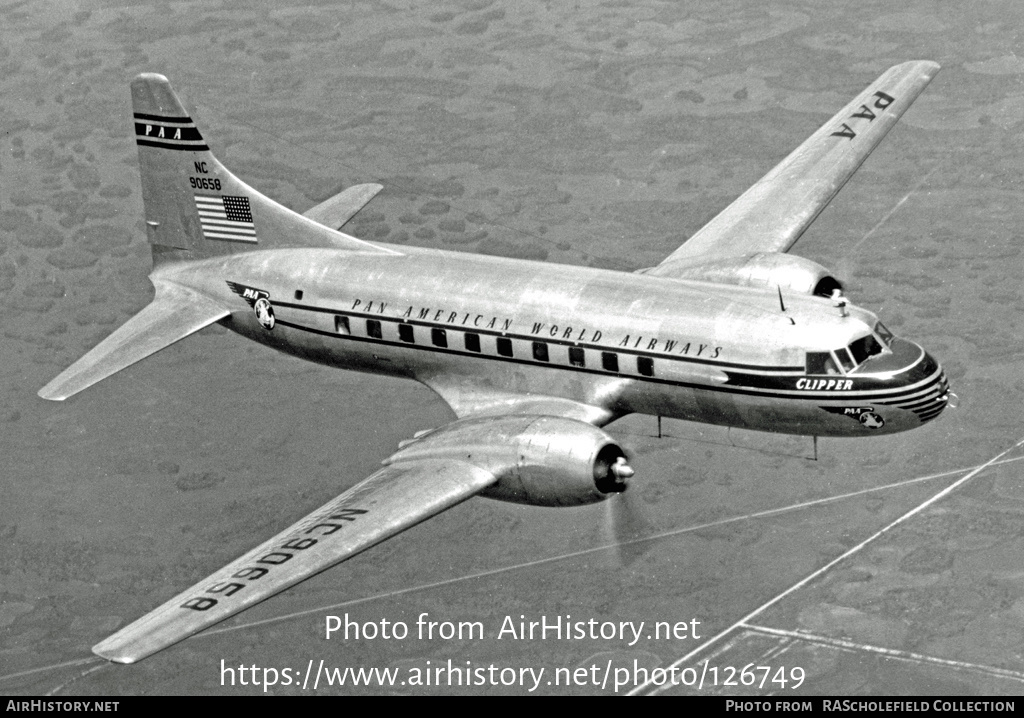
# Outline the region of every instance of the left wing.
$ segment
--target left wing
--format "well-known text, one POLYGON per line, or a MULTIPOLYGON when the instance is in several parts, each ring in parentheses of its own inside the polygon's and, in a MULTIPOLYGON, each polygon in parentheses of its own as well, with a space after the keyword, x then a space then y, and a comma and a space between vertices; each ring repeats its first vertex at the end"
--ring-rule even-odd
POLYGON ((730 257, 742 257, 761 252, 786 252, 839 191, 938 72, 939 65, 928 60, 900 64, 889 69, 780 163, 656 267, 642 271, 648 275, 672 277, 694 263, 730 257))
POLYGON ((404 460, 397 456, 395 461, 308 516, 197 584, 93 647, 95 654, 120 663, 133 663, 225 619, 480 492, 495 481, 493 473, 459 460, 423 458, 404 460))

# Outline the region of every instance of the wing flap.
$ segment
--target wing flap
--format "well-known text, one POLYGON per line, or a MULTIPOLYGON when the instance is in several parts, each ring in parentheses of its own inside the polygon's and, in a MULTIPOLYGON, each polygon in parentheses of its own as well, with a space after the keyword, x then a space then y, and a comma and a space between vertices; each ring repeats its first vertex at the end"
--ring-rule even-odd
POLYGON ((152 302, 41 389, 37 394, 47 400, 63 400, 115 373, 229 315, 231 311, 214 300, 194 290, 164 280, 155 280, 156 294, 152 302))
POLYGON ((682 267, 712 258, 744 256, 757 252, 784 252, 790 248, 860 166, 938 72, 939 65, 928 60, 900 64, 889 69, 780 163, 657 266, 643 273, 671 277, 682 267))
POLYGON ((412 526, 478 493, 496 480, 493 474, 464 462, 426 459, 394 463, 384 468, 292 526, 92 648, 97 655, 119 663, 133 663, 225 619, 412 526))
POLYGON ((345 224, 379 193, 383 190, 383 185, 372 183, 366 183, 350 187, 303 213, 305 217, 333 229, 339 230, 345 224))

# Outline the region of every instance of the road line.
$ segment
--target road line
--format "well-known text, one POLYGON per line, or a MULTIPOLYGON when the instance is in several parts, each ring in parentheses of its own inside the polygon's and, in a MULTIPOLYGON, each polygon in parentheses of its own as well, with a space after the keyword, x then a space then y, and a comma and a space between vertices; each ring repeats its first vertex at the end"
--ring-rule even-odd
POLYGON ((908 651, 856 643, 852 641, 807 633, 771 628, 759 625, 743 624, 742 627, 754 632, 828 646, 840 649, 876 653, 894 659, 918 663, 924 663, 973 671, 997 677, 1024 682, 1024 673, 1016 671, 962 661, 951 660, 908 651))
MULTIPOLYGON (((1013 445, 982 464, 917 506, 896 519, 864 540, 749 613, 738 621, 672 663, 669 669, 678 667, 748 622, 765 610, 806 585, 849 557, 855 554, 872 542, 903 522, 911 518, 943 498, 981 472, 994 465, 1012 451, 1024 445, 1024 437, 1013 445)), ((640 691, 649 690, 653 694, 671 686, 657 686, 649 680, 630 691, 627 695, 637 695, 640 691)))
POLYGON ((114 664, 105 661, 104 663, 93 666, 83 671, 76 676, 60 684, 49 691, 44 695, 49 696, 54 696, 66 687, 92 673, 105 668, 114 664))
POLYGON ((882 219, 877 222, 862 238, 848 249, 838 261, 849 260, 857 249, 892 217, 912 195, 918 192, 934 172, 938 169, 938 164, 922 177, 920 181, 891 208, 882 219))
POLYGON ((10 674, 0 676, 0 680, 8 680, 28 676, 33 674, 67 667, 83 665, 89 663, 104 660, 97 656, 91 656, 91 657, 73 660, 44 666, 10 674))

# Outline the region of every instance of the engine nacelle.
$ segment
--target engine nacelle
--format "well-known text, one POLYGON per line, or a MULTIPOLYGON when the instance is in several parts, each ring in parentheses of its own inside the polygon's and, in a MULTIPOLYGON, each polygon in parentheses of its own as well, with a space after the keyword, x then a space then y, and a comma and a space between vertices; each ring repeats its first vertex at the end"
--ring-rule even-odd
POLYGON ((549 506, 568 506, 598 502, 626 489, 626 480, 634 473, 627 463, 625 453, 609 434, 590 424, 576 420, 549 416, 526 415, 518 416, 484 417, 459 421, 427 433, 404 445, 387 463, 424 458, 462 461, 491 472, 498 481, 479 495, 512 502, 549 506))
POLYGON ((827 268, 808 259, 781 253, 759 253, 743 257, 726 258, 702 263, 676 270, 672 276, 676 278, 772 289, 778 287, 787 292, 830 297, 835 289, 843 290, 843 285, 827 268))

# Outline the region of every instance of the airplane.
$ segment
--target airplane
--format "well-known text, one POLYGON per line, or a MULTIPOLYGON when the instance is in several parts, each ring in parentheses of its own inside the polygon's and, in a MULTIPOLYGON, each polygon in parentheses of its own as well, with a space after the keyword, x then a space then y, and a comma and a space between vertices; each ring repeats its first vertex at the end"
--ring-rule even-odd
POLYGON ((152 252, 154 300, 38 392, 43 399, 62 400, 214 323, 276 350, 328 366, 420 381, 450 406, 457 419, 404 440, 378 471, 296 523, 93 647, 94 653, 116 663, 134 663, 255 604, 475 495, 540 506, 572 506, 601 501, 624 491, 634 472, 624 449, 602 427, 623 415, 639 413, 747 429, 811 436, 869 437, 916 428, 936 418, 951 400, 949 384, 939 363, 923 347, 888 330, 874 313, 848 302, 841 281, 823 265, 786 253, 935 76, 939 65, 915 60, 888 69, 779 164, 656 266, 632 273, 364 241, 339 230, 382 189, 378 184, 357 185, 300 215, 244 184, 217 160, 165 76, 146 72, 131 83, 146 229, 152 252))

